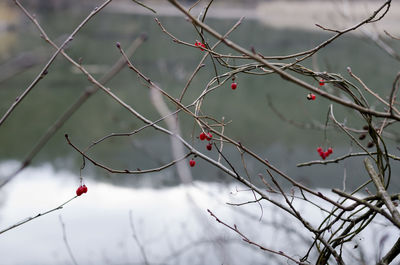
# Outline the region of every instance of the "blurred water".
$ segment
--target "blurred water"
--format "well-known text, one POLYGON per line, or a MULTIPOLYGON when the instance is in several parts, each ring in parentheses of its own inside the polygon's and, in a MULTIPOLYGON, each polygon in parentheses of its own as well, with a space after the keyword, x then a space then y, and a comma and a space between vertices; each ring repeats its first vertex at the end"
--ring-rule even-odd
MULTIPOLYGON (((78 264, 145 264, 137 242, 134 238, 129 215, 131 211, 136 236, 144 250, 147 261, 151 264, 266 264, 287 264, 285 259, 264 253, 242 241, 239 236, 218 223, 206 212, 208 208, 222 220, 231 225, 236 224, 240 231, 257 243, 275 250, 280 250, 294 257, 299 257, 304 254, 311 242, 308 233, 304 231, 298 221, 279 210, 269 203, 262 203, 263 214, 257 204, 249 204, 240 207, 226 205, 227 202, 236 203, 249 201, 253 198, 251 192, 237 184, 226 185, 209 182, 197 182, 189 186, 180 185, 169 188, 155 189, 118 187, 89 180, 85 181, 90 191, 69 203, 61 210, 46 215, 0 235, 0 248, 1 264, 13 265, 52 264, 73 264, 65 246, 59 215, 61 215, 65 228, 68 243, 78 264)), ((7 186, 1 194, 0 230, 26 218, 53 208, 72 197, 79 182, 77 177, 66 171, 58 171, 49 165, 26 169, 18 179, 7 186)), ((361 250, 371 265, 394 242, 399 235, 398 229, 386 224, 378 217, 367 230, 355 238, 344 251, 346 256, 350 252, 356 257, 361 250), (382 245, 379 241, 387 236, 382 245)), ((295 200, 295 205, 301 214, 314 225, 325 216, 322 212, 299 200, 295 200)), ((17 164, 3 161, 0 165, 0 172, 4 173, 17 164)), ((320 189, 326 195, 333 196, 328 190, 320 189)))

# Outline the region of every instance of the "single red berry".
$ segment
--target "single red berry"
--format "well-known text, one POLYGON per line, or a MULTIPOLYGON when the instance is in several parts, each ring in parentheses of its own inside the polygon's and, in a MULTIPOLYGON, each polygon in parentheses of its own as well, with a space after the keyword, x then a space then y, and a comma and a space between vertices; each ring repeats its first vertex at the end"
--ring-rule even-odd
POLYGON ((207 137, 205 133, 203 132, 201 133, 200 133, 199 137, 201 141, 205 140, 207 137))
POLYGON ((316 98, 316 96, 314 94, 310 93, 307 95, 307 99, 310 100, 315 100, 316 98))
POLYGON ((78 189, 76 190, 76 194, 77 196, 81 196, 83 193, 83 187, 82 186, 78 187, 78 189))
POLYGON ((207 143, 206 149, 210 151, 211 149, 212 151, 212 145, 210 142, 208 145, 207 143))
POLYGON ((332 154, 333 152, 333 150, 330 146, 327 150, 328 154, 332 154))
POLYGON ((318 147, 317 150, 318 153, 322 153, 323 151, 324 150, 320 147, 318 147))
POLYGON ((326 153, 325 152, 321 152, 320 155, 323 160, 325 160, 326 156, 326 153))
POLYGON ((87 193, 88 189, 86 185, 83 185, 82 187, 82 191, 83 193, 87 193))
POLYGON ((210 141, 212 138, 213 137, 211 133, 208 133, 208 135, 206 135, 207 140, 210 141))
POLYGON ((237 88, 237 83, 235 82, 234 81, 231 85, 231 89, 234 90, 237 88))
POLYGON ((325 158, 326 158, 331 154, 327 151, 325 151, 324 154, 325 158))
POLYGON ((189 162, 190 167, 194 167, 196 163, 195 160, 191 159, 189 162))
POLYGON ((322 86, 325 84, 325 80, 324 79, 320 79, 319 81, 319 85, 322 86))

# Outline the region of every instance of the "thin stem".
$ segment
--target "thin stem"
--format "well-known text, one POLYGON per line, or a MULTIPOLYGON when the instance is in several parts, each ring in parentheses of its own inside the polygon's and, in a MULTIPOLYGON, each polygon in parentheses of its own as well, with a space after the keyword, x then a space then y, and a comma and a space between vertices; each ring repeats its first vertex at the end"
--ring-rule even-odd
POLYGON ((58 210, 60 210, 67 204, 79 196, 75 196, 60 205, 54 208, 42 213, 40 213, 32 217, 29 217, 9 227, 2 230, 0 230, 0 234, 2 234, 10 230, 20 226, 35 219, 43 216, 58 210))

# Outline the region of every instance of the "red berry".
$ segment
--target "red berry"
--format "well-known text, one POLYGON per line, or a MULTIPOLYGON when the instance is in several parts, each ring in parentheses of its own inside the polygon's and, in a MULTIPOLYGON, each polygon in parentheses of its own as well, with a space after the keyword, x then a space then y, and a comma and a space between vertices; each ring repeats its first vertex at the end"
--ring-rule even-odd
POLYGON ((189 162, 190 167, 194 167, 196 163, 192 158, 189 162))
POLYGON ((201 50, 202 51, 204 51, 203 47, 204 48, 205 48, 205 44, 202 43, 198 41, 196 41, 195 44, 195 46, 199 47, 201 50))
POLYGON ((330 146, 327 150, 328 154, 332 154, 333 152, 333 150, 330 146))
POLYGON ((317 150, 318 153, 322 153, 323 151, 324 150, 320 147, 318 147, 317 150))
POLYGON ((321 152, 320 155, 323 160, 325 160, 326 157, 325 152, 321 152))
POLYGON ((325 84, 325 80, 324 79, 320 79, 319 84, 321 86, 323 86, 325 84))
POLYGON ((84 186, 83 184, 82 188, 82 192, 85 193, 87 193, 88 189, 85 184, 84 186))
POLYGON ((213 137, 211 133, 208 133, 208 135, 206 137, 209 142, 212 138, 213 137))
POLYGON ((231 85, 231 89, 234 90, 237 88, 237 83, 233 82, 231 85))
POLYGON ((307 99, 310 100, 315 100, 316 98, 316 96, 314 94, 310 93, 307 95, 307 99))
POLYGON ((324 152, 324 157, 326 158, 331 154, 327 151, 324 152))
POLYGON ((76 190, 76 194, 77 196, 81 196, 83 193, 83 187, 82 186, 78 187, 78 189, 76 190))
POLYGON ((205 140, 207 137, 205 133, 203 132, 201 133, 200 133, 199 137, 201 141, 205 140))
POLYGON ((210 142, 208 145, 207 143, 206 149, 210 151, 211 149, 212 151, 212 145, 210 142))

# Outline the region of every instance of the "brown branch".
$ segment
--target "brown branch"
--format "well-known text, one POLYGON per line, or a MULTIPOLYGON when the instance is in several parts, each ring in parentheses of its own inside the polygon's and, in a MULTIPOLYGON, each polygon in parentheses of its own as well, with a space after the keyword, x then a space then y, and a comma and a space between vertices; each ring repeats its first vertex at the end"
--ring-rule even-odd
MULTIPOLYGON (((350 67, 348 67, 347 70, 351 77, 352 77, 358 81, 367 92, 368 92, 376 98, 385 105, 390 107, 390 112, 394 110, 396 113, 396 114, 400 115, 400 111, 395 108, 393 108, 392 104, 393 104, 392 100, 393 100, 391 96, 389 103, 383 99, 376 93, 369 88, 368 87, 361 79, 352 72, 350 67)), ((393 87, 395 87, 396 81, 395 79, 393 87)), ((391 90, 394 91, 394 88, 391 90)), ((392 92, 391 95, 392 97, 392 92)))
POLYGON ((341 196, 352 200, 358 203, 358 204, 362 204, 366 206, 372 210, 380 214, 386 218, 390 221, 395 225, 398 226, 396 223, 396 222, 387 212, 380 208, 370 203, 365 200, 361 199, 336 189, 332 189, 332 193, 333 192, 341 196))
POLYGON ((207 209, 207 210, 212 217, 219 223, 238 234, 245 242, 251 245, 253 245, 264 251, 284 257, 296 263, 296 264, 303 265, 310 264, 305 262, 299 261, 293 258, 286 254, 282 251, 278 251, 267 248, 253 241, 252 241, 238 229, 236 225, 233 226, 233 227, 229 225, 223 221, 218 218, 211 210, 207 209))
MULTIPOLYGON (((44 67, 40 71, 40 72, 32 82, 25 90, 15 101, 9 108, 0 120, 0 127, 13 111, 20 103, 25 97, 40 81, 42 79, 46 76, 50 67, 54 61, 57 56, 69 42, 73 40, 74 36, 82 29, 85 24, 113 0, 107 0, 100 6, 95 8, 78 26, 69 36, 51 57, 44 67)), ((15 3, 29 18, 30 14, 26 10, 19 2, 18 0, 14 0, 15 3)))
POLYGON ((400 237, 395 243, 391 249, 388 252, 376 265, 387 265, 391 263, 400 253, 400 237))
MULTIPOLYGON (((368 156, 370 155, 367 153, 361 152, 358 153, 351 153, 338 157, 334 159, 328 160, 319 160, 311 161, 303 163, 300 163, 295 166, 299 167, 310 166, 312 165, 319 164, 327 165, 325 164, 337 163, 340 161, 344 160, 351 157, 368 156)), ((400 157, 395 156, 391 154, 388 154, 388 157, 393 158, 391 159, 396 160, 400 161, 400 157)), ((378 153, 376 152, 372 152, 374 153, 370 153, 371 155, 375 155, 378 153)))
POLYGON ((385 34, 391 38, 396 40, 400 40, 400 37, 396 37, 388 32, 389 31, 384 30, 385 34))
POLYGON ((145 265, 150 265, 144 248, 137 235, 134 225, 132 214, 132 210, 130 210, 129 213, 129 219, 130 225, 132 232, 132 236, 139 248, 142 256, 143 257, 143 261, 145 265))
MULTIPOLYGON (((180 109, 177 110, 156 120, 148 124, 146 124, 141 127, 130 132, 122 133, 111 133, 102 137, 99 139, 94 141, 86 148, 84 152, 86 153, 88 151, 96 145, 110 138, 115 137, 130 136, 138 133, 145 129, 157 124, 165 120, 165 119, 178 113, 182 110, 180 109)), ((192 105, 188 105, 187 108, 191 106, 192 105)))
MULTIPOLYGON (((309 57, 313 55, 321 49, 327 46, 341 36, 347 33, 355 30, 366 24, 374 22, 383 18, 383 17, 389 10, 391 2, 391 0, 387 0, 386 2, 375 11, 373 13, 371 16, 353 26, 350 27, 344 30, 340 31, 329 39, 323 42, 317 46, 309 50, 289 55, 283 56, 268 57, 264 57, 262 58, 269 59, 278 59, 280 60, 301 57, 299 56, 304 56, 303 58, 295 60, 298 62, 298 61, 302 61, 309 57), (384 9, 386 6, 386 10, 384 12, 378 19, 374 20, 374 18, 378 15, 380 11, 384 9)), ((332 31, 336 31, 331 29, 326 29, 327 30, 332 31)), ((325 29, 325 28, 321 26, 319 26, 323 29, 325 29)))
POLYGON ((400 228, 400 214, 397 210, 386 190, 384 186, 383 179, 383 177, 377 173, 372 165, 372 164, 368 158, 367 157, 364 161, 365 167, 377 190, 378 194, 377 194, 382 200, 386 206, 390 213, 392 217, 391 221, 398 227, 400 228))
MULTIPOLYGON (((85 90, 81 95, 47 130, 42 136, 25 158, 19 168, 0 183, 0 189, 8 183, 15 177, 24 169, 31 164, 31 162, 34 158, 54 135, 65 123, 91 96, 97 92, 99 88, 93 85, 85 90)), ((125 65, 125 60, 121 57, 99 81, 100 83, 104 85, 114 77, 125 65)), ((145 34, 142 34, 134 40, 131 45, 127 50, 127 54, 131 55, 140 47, 147 38, 145 34)), ((55 48, 58 49, 56 45, 48 38, 48 42, 55 48)), ((62 56, 63 54, 65 58, 73 60, 69 56, 62 51, 62 56)), ((35 25, 41 26, 36 22, 35 25)))
POLYGON ((59 215, 59 219, 61 226, 63 234, 63 240, 66 247, 69 255, 74 265, 78 265, 78 264, 75 257, 74 256, 71 248, 68 242, 66 231, 65 224, 62 219, 61 215, 59 215))
MULTIPOLYGON (((364 107, 349 101, 347 101, 315 87, 300 79, 288 73, 272 64, 257 54, 247 50, 233 42, 225 38, 220 34, 210 27, 197 19, 193 16, 180 4, 175 0, 169 0, 169 2, 179 9, 183 13, 190 18, 193 23, 203 28, 212 35, 216 38, 222 41, 226 45, 242 54, 246 55, 250 58, 258 62, 259 62, 279 75, 284 79, 289 81, 302 87, 316 94, 318 94, 334 102, 338 103, 342 105, 356 110, 362 113, 369 114, 373 115, 377 117, 385 117, 394 119, 400 121, 400 116, 389 113, 376 111, 372 109, 364 107)), ((358 25, 358 27, 362 25, 370 22, 377 14, 381 10, 387 5, 390 5, 390 1, 387 1, 380 9, 375 12, 373 16, 358 25)), ((342 34, 355 29, 352 28, 342 32, 342 34)), ((331 42, 326 42, 325 46, 331 42)))
POLYGON ((396 110, 393 106, 393 105, 395 101, 395 96, 396 92, 398 89, 399 88, 400 72, 396 75, 396 77, 393 83, 389 99, 389 112, 392 113, 393 113, 393 110, 397 111, 396 110))
POLYGON ((137 0, 132 0, 132 1, 141 6, 149 10, 155 14, 157 14, 157 12, 153 9, 150 7, 137 0))
POLYGON ((342 124, 337 121, 334 115, 333 110, 333 106, 331 103, 330 107, 329 116, 333 121, 347 136, 363 150, 375 161, 375 160, 371 153, 349 132, 348 131, 342 124))
POLYGON ((323 30, 336 33, 339 34, 341 33, 341 31, 333 29, 328 28, 323 26, 319 24, 316 24, 314 25, 322 29, 323 30))
POLYGON ((170 167, 174 165, 178 162, 183 160, 192 155, 192 152, 190 152, 184 156, 160 167, 144 170, 140 170, 132 171, 127 169, 123 170, 119 170, 111 168, 100 163, 88 156, 70 141, 68 134, 65 134, 65 137, 69 145, 70 145, 83 156, 87 159, 93 164, 111 173, 124 174, 142 174, 147 173, 158 172, 170 167))
POLYGON ((40 213, 32 217, 29 217, 24 220, 17 223, 9 227, 2 230, 0 230, 0 234, 4 233, 10 230, 22 225, 35 219, 41 217, 50 213, 61 209, 67 204, 79 196, 75 196, 60 205, 54 208, 42 213, 40 213))

